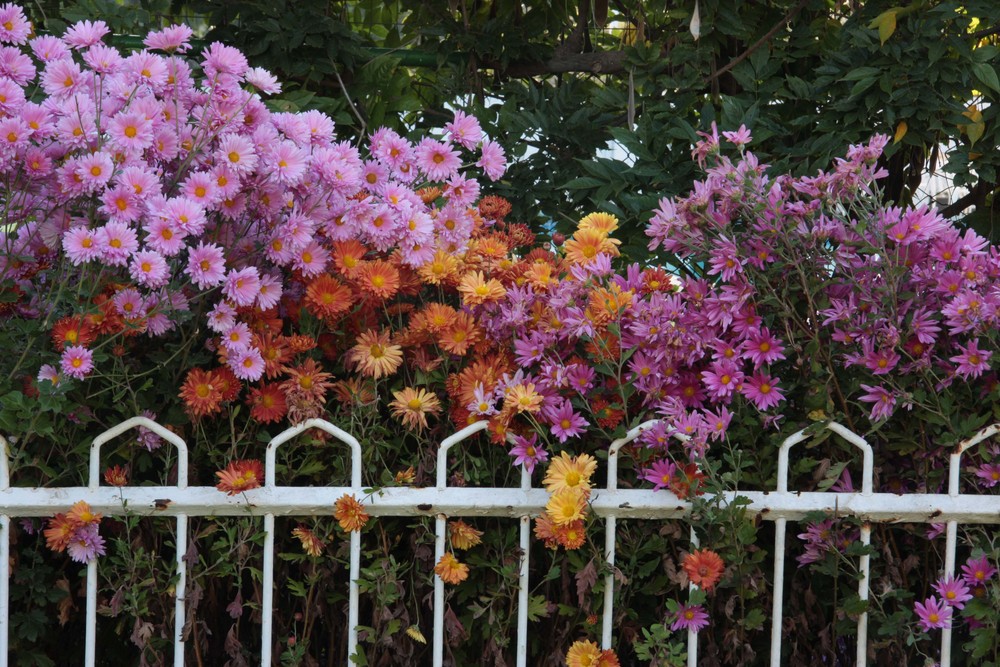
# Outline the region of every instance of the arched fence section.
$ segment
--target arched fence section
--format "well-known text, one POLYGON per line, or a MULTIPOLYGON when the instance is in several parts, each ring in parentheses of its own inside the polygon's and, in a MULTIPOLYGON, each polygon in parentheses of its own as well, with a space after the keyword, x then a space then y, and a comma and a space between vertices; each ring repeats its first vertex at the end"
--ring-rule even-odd
MULTIPOLYGON (((119 424, 93 439, 87 487, 33 488, 10 486, 9 441, 0 437, 0 667, 9 665, 9 533, 11 518, 50 517, 82 499, 96 512, 108 516, 168 516, 176 518, 176 591, 173 641, 174 667, 185 665, 184 643, 187 522, 191 516, 264 516, 265 539, 263 552, 261 653, 263 667, 271 666, 275 516, 292 517, 331 515, 335 501, 346 493, 362 499, 370 516, 424 516, 435 519, 435 560, 443 556, 448 517, 507 517, 519 520, 518 614, 516 643, 518 667, 530 664, 528 637, 530 518, 542 514, 549 497, 544 489, 532 488, 530 475, 522 471, 520 488, 448 487, 447 482, 448 450, 486 429, 486 422, 475 423, 446 438, 439 446, 434 488, 395 487, 366 490, 361 481, 362 441, 327 421, 313 418, 272 438, 265 451, 265 484, 236 496, 225 495, 212 486, 188 486, 188 447, 181 437, 146 417, 135 417, 119 424), (100 452, 102 444, 139 426, 151 430, 177 448, 177 484, 170 486, 100 486, 100 452), (276 448, 311 429, 320 429, 351 450, 351 486, 309 487, 277 486, 275 475, 276 448)), ((862 453, 862 487, 860 492, 797 492, 788 490, 789 450, 819 432, 815 429, 803 430, 787 438, 779 449, 778 474, 775 491, 727 491, 719 502, 730 503, 738 496, 747 500, 747 513, 775 523, 775 537, 771 649, 771 666, 781 665, 785 544, 786 524, 817 512, 861 520, 861 543, 870 544, 872 523, 945 523, 947 527, 944 574, 954 574, 958 524, 1000 524, 1000 497, 960 494, 961 456, 968 448, 1000 432, 1000 424, 993 424, 958 445, 950 457, 948 493, 898 495, 873 491, 873 448, 860 436, 833 421, 821 426, 842 437, 862 453)), ((624 437, 609 444, 606 488, 593 488, 590 502, 593 513, 605 523, 605 559, 607 568, 601 639, 603 648, 613 647, 615 543, 617 521, 684 519, 692 505, 667 490, 618 489, 618 458, 621 448, 656 423, 648 421, 630 430, 624 437)), ((360 533, 352 532, 350 539, 349 623, 348 654, 354 654, 358 643, 359 605, 358 583, 361 561, 360 533)), ((85 667, 95 666, 100 648, 96 644, 97 581, 99 560, 87 566, 87 594, 85 667)), ((432 652, 434 667, 444 662, 444 582, 435 574, 432 652)), ((867 612, 857 618, 857 665, 867 665, 867 612)), ((869 556, 860 556, 859 599, 868 600, 869 556)), ((941 667, 951 666, 951 630, 944 630, 941 641, 941 667)), ((688 665, 697 665, 697 634, 688 633, 688 665)), ((691 530, 692 545, 697 546, 699 537, 691 530)))

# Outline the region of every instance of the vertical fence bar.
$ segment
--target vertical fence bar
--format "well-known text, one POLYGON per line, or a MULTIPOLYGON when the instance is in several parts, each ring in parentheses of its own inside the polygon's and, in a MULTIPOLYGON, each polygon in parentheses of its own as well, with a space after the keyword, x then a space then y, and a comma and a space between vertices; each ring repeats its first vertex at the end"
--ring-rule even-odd
MULTIPOLYGON (((697 667, 698 649, 698 633, 689 627, 687 634, 688 651, 687 654, 687 667, 697 667)), ((690 542, 693 549, 697 549, 700 545, 699 539, 693 527, 690 527, 690 542)), ((691 592, 698 587, 693 583, 689 582, 689 597, 691 592)))
MULTIPOLYGON (((185 606, 186 602, 187 564, 185 559, 187 548, 188 518, 186 514, 178 514, 176 522, 176 554, 177 582, 175 588, 174 663, 175 667, 183 667, 185 659, 185 650, 183 634, 186 618, 185 606)), ((186 446, 178 447, 178 489, 185 490, 188 486, 188 452, 186 446)))
MULTIPOLYGON (((362 490, 361 461, 361 446, 356 438, 328 421, 321 419, 310 419, 282 432, 269 442, 265 452, 265 488, 273 490, 275 485, 276 451, 279 446, 306 431, 313 428, 326 432, 351 448, 351 485, 353 493, 360 494, 362 490)), ((270 661, 273 626, 273 576, 274 514, 265 514, 264 521, 265 534, 262 603, 263 608, 262 641, 262 667, 270 667, 270 661)), ((359 620, 359 585, 361 545, 359 531, 352 531, 350 539, 348 634, 348 660, 357 652, 357 627, 359 620)))
MULTIPOLYGON (((441 667, 443 660, 444 626, 444 582, 435 572, 434 585, 434 598, 432 663, 433 667, 441 667)), ((488 421, 478 421, 462 429, 443 440, 439 447, 436 465, 436 488, 443 491, 447 486, 447 453, 451 447, 472 435, 486 429, 488 425, 488 421)), ((435 564, 439 563, 445 552, 445 533, 447 516, 439 513, 436 517, 435 532, 435 564)))
MULTIPOLYGON (((10 531, 10 517, 4 513, 0 518, 0 573, 0 667, 8 667, 9 635, 9 587, 10 569, 9 565, 10 531)), ((0 435, 0 490, 7 490, 10 484, 8 450, 8 441, 0 435)))
MULTIPOLYGON (((1000 424, 994 424, 983 429, 968 439, 960 443, 954 452, 949 456, 949 473, 948 496, 957 497, 960 491, 960 467, 962 454, 970 447, 1000 432, 1000 424)), ((946 578, 953 578, 955 571, 955 565, 957 546, 957 520, 949 520, 946 525, 946 542, 944 574, 946 578)), ((951 667, 951 658, 952 630, 950 625, 942 629, 940 667, 951 667)))
POLYGON ((774 571, 772 589, 773 600, 772 605, 771 649, 770 662, 771 667, 780 667, 783 617, 783 586, 785 553, 786 519, 782 517, 775 520, 774 571))
MULTIPOLYGON (((519 536, 519 544, 521 552, 521 559, 519 571, 517 638, 517 667, 527 667, 527 659, 528 647, 527 638, 529 595, 530 524, 530 516, 524 514, 520 517, 519 536)), ((527 490, 531 489, 531 475, 522 464, 521 479, 521 490, 527 490)))

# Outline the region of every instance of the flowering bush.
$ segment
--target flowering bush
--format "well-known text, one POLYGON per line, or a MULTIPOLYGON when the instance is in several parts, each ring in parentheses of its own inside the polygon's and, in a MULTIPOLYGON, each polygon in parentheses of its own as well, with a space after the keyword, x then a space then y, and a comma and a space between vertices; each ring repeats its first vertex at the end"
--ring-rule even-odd
MULTIPOLYGON (((12 436, 14 484, 79 484, 93 435, 136 413, 154 417, 191 443, 191 480, 237 497, 263 484, 262 446, 284 427, 322 416, 363 439, 365 485, 429 485, 440 439, 473 421, 488 420, 489 441, 468 447, 448 484, 509 486, 519 469, 541 470, 550 499, 534 530, 538 539, 530 613, 545 640, 535 647, 572 664, 616 665, 630 657, 683 665, 683 631, 715 626, 703 645, 708 662, 750 664, 766 647, 769 557, 756 544, 759 527, 740 500, 722 507, 717 491, 773 487, 776 446, 791 432, 834 419, 867 436, 877 449, 880 488, 897 492, 941 489, 947 448, 995 417, 1000 253, 972 231, 961 232, 931 210, 882 206, 875 185, 884 137, 852 149, 828 174, 770 177, 749 151, 750 131, 708 132, 693 153, 706 175, 689 196, 660 201, 647 232, 663 266, 628 264, 620 255, 616 217, 598 212, 583 218, 570 238, 539 243, 530 228, 509 219, 510 204, 484 192, 505 170, 505 155, 463 111, 442 129, 407 137, 380 129, 361 147, 337 140, 333 121, 319 112, 278 113, 261 100, 282 86, 238 51, 217 42, 190 58, 190 28, 175 26, 147 35, 144 51, 125 55, 104 43, 104 23, 81 21, 60 37, 35 36, 16 5, 0 7, 0 163, 5 180, 0 262, 0 342, 17 353, 4 359, 0 431, 12 436), (610 441, 651 417, 660 420, 624 451, 625 485, 651 487, 693 502, 691 522, 705 548, 692 550, 679 521, 622 530, 618 548, 623 604, 617 605, 618 653, 592 642, 606 567, 588 505, 610 441)), ((324 517, 280 528, 277 629, 285 636, 283 661, 342 660, 344 532, 361 531, 364 543, 362 651, 369 664, 414 664, 427 656, 421 640, 433 572, 452 587, 445 625, 456 664, 506 660, 518 563, 513 534, 504 523, 449 521, 448 550, 436 563, 427 519, 369 519, 364 497, 347 494, 324 517)), ((896 665, 929 648, 925 633, 961 616, 977 657, 994 649, 998 596, 989 588, 997 555, 987 537, 970 533, 964 577, 909 584, 908 549, 937 570, 936 544, 912 529, 879 527, 878 550, 860 546, 851 523, 819 516, 807 523, 798 562, 815 576, 806 586, 833 594, 792 596, 788 615, 823 641, 789 648, 793 662, 845 654, 844 632, 865 603, 837 596, 838 579, 861 552, 876 555, 871 615, 896 665)), ((80 503, 48 521, 43 536, 50 549, 83 563, 102 556, 102 608, 150 665, 162 660, 173 585, 159 558, 169 548, 154 519, 103 519, 80 503)), ((255 521, 192 519, 188 600, 192 649, 233 665, 252 660, 259 588, 255 521)), ((23 522, 14 598, 29 609, 15 620, 22 654, 43 665, 59 640, 39 627, 48 614, 72 624, 77 571, 63 559, 34 550, 35 522, 23 522), (31 593, 59 571, 67 595, 39 598, 31 593)), ((177 472, 158 435, 144 430, 108 450, 107 484, 171 483, 177 472)), ((328 484, 347 475, 342 455, 311 446, 283 449, 278 471, 285 483, 328 484)), ((830 437, 792 470, 818 487, 852 490, 843 443, 830 437)), ((971 454, 980 487, 993 488, 999 479, 996 449, 985 445, 971 454)))

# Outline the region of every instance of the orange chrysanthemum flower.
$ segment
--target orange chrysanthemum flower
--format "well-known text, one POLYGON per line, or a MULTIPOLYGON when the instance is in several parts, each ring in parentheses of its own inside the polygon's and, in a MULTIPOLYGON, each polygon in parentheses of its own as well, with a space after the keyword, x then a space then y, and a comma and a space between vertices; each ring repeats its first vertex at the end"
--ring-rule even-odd
POLYGON ((418 274, 424 282, 434 285, 438 285, 443 282, 452 280, 457 274, 459 263, 457 259, 452 255, 442 250, 438 250, 435 254, 432 260, 421 266, 418 270, 418 274))
POLYGON ((402 390, 393 392, 395 400, 389 403, 393 416, 401 419, 406 428, 421 430, 428 426, 426 415, 439 413, 441 409, 441 404, 434 393, 421 389, 407 387, 402 390))
POLYGON ((481 339, 481 332, 472 315, 465 312, 459 312, 451 326, 441 333, 438 338, 438 345, 448 353, 463 356, 468 352, 469 348, 481 339))
POLYGON ((601 650, 596 643, 588 640, 578 640, 571 645, 566 655, 566 661, 567 667, 596 667, 601 654, 601 650))
POLYGON ((128 474, 126 469, 119 465, 115 465, 106 469, 104 473, 104 479, 107 484, 111 486, 122 487, 128 485, 128 474))
POLYGON ((589 214, 580 220, 577 226, 577 230, 584 230, 593 229, 608 235, 618 229, 618 221, 617 217, 611 214, 602 212, 595 212, 589 214))
POLYGON ((589 495, 590 487, 590 478, 596 470, 597 463, 595 458, 587 454, 582 454, 576 457, 571 457, 565 452, 561 452, 558 457, 553 458, 548 467, 543 483, 549 493, 555 494, 561 490, 579 488, 585 496, 589 495))
POLYGON ((725 568, 724 561, 716 552, 708 549, 700 549, 685 555, 682 561, 682 567, 692 583, 709 592, 718 582, 722 576, 725 568))
POLYGON ((328 380, 333 376, 329 373, 324 372, 314 359, 309 358, 297 366, 283 368, 284 372, 288 374, 289 378, 280 384, 282 390, 288 398, 295 398, 299 400, 308 400, 319 403, 324 403, 326 392, 334 385, 328 380))
POLYGON ((415 483, 416 474, 413 466, 409 466, 407 469, 397 472, 394 478, 394 483, 400 485, 409 485, 415 483))
POLYGON ((336 382, 333 387, 334 398, 341 403, 348 405, 368 405, 372 403, 376 400, 376 395, 373 387, 370 381, 359 379, 361 378, 349 378, 336 382))
POLYGON ((523 279, 532 286, 541 290, 546 290, 550 287, 559 284, 559 279, 553 265, 547 262, 536 261, 529 264, 522 275, 523 279))
POLYGON ((423 316, 422 321, 430 332, 437 334, 446 330, 453 325, 458 314, 456 310, 450 306, 438 303, 430 303, 422 311, 423 316))
POLYGON ((578 485, 561 489, 551 495, 545 509, 546 513, 557 526, 566 525, 585 518, 587 497, 584 489, 578 485))
POLYGON ((53 327, 51 334, 53 344, 58 352, 62 352, 66 346, 78 345, 88 347, 96 340, 97 334, 96 327, 83 317, 79 316, 62 317, 53 327))
POLYGON ((68 520, 65 514, 60 513, 48 520, 47 527, 43 532, 48 548, 56 552, 63 552, 68 546, 77 529, 75 525, 68 520))
POLYGON ((278 384, 268 383, 252 390, 247 398, 247 403, 251 408, 251 417, 261 423, 271 423, 280 421, 287 413, 288 409, 284 393, 278 384))
POLYGON ((320 556, 325 546, 323 542, 308 528, 300 525, 292 531, 292 535, 300 540, 303 549, 309 556, 316 557, 320 556))
POLYGON ((400 274, 394 265, 382 260, 375 260, 361 263, 354 274, 358 285, 365 295, 376 299, 383 300, 390 299, 400 288, 400 274))
POLYGON ((334 508, 334 515, 342 529, 348 532, 360 531, 371 517, 364 511, 364 505, 358 501, 353 494, 345 494, 336 501, 334 508))
POLYGON ((612 284, 610 288, 600 287, 590 292, 588 306, 586 311, 589 319, 599 326, 603 325, 612 320, 617 320, 633 301, 634 293, 630 290, 623 291, 617 284, 612 284))
POLYGON ((258 460, 235 460, 230 462, 224 470, 215 472, 219 480, 215 488, 229 495, 236 495, 248 490, 260 487, 264 480, 264 472, 262 463, 258 460))
POLYGON ((312 336, 304 335, 291 335, 286 338, 286 340, 289 350, 292 355, 296 355, 313 349, 317 347, 317 342, 312 336))
POLYGON ((510 213, 512 209, 510 202, 504 198, 496 195, 488 195, 480 200, 478 206, 479 212, 482 217, 498 221, 502 221, 504 217, 510 213))
POLYGON ((557 543, 568 550, 573 550, 578 549, 583 546, 586 538, 586 534, 584 520, 581 519, 564 525, 553 525, 554 536, 557 543))
POLYGON ((469 567, 458 561, 452 552, 446 552, 437 563, 434 569, 435 573, 447 584, 457 584, 467 579, 469 574, 469 567))
POLYGON ((84 501, 77 501, 66 515, 66 519, 72 526, 79 527, 93 523, 99 523, 102 518, 102 514, 94 513, 90 505, 84 501))
POLYGON ((462 277, 458 287, 464 305, 469 306, 479 305, 487 302, 499 300, 506 294, 506 290, 500 282, 495 279, 486 280, 482 271, 471 271, 462 277))
POLYGON ((642 292, 647 294, 649 293, 663 291, 672 291, 674 286, 673 277, 659 267, 645 270, 642 275, 642 292))
POLYGON ((480 544, 483 532, 476 529, 460 520, 455 520, 448 523, 449 533, 452 547, 461 550, 467 550, 480 544))
POLYGON ((218 367, 212 371, 215 385, 219 388, 223 402, 231 401, 238 397, 242 386, 240 381, 229 367, 218 367))
POLYGON ((305 307, 312 315, 329 323, 334 321, 352 307, 354 300, 354 294, 351 289, 328 274, 322 274, 311 281, 306 290, 305 307))
POLYGON ((417 190, 416 193, 425 204, 431 204, 441 196, 441 188, 434 186, 429 186, 417 190))
POLYGON ((384 331, 380 332, 369 330, 359 336, 354 347, 347 353, 361 374, 375 378, 392 375, 402 363, 402 351, 400 346, 391 344, 389 333, 384 331))
POLYGON ((529 412, 534 413, 540 411, 543 400, 542 395, 535 391, 535 383, 526 382, 517 384, 507 388, 504 398, 505 407, 515 411, 518 413, 525 412, 529 412))
POLYGON ((536 538, 543 541, 546 548, 554 550, 558 548, 559 544, 556 532, 556 526, 547 515, 542 515, 535 518, 535 523, 533 532, 536 538))
POLYGON ((291 360, 292 355, 283 336, 266 333, 254 337, 254 344, 259 350, 265 365, 264 375, 270 379, 279 375, 284 364, 291 360))
POLYGON ((196 368, 189 371, 180 392, 180 397, 184 401, 185 409, 191 416, 198 418, 213 414, 221 410, 221 403, 223 399, 221 388, 212 372, 196 368))
POLYGON ((609 238, 606 234, 595 229, 584 229, 576 232, 571 239, 567 240, 564 246, 566 260, 574 264, 585 264, 591 261, 600 253, 616 257, 619 253, 617 246, 618 241, 609 238))
POLYGON ((354 273, 368 251, 363 244, 353 238, 352 240, 333 242, 332 254, 333 263, 337 271, 342 275, 349 278, 353 277, 354 273))

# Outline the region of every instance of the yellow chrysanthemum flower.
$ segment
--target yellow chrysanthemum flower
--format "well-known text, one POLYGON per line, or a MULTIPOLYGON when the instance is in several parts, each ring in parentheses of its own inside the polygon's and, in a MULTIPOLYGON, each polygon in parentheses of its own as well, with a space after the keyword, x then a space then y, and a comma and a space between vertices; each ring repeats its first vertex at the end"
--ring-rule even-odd
POLYGON ((583 518, 586 511, 586 498, 584 490, 579 485, 572 487, 561 489, 553 494, 546 505, 546 512, 556 526, 567 525, 583 518))
POLYGON ((469 566, 459 562, 451 552, 447 552, 441 558, 434 569, 435 573, 446 583, 451 584, 457 584, 468 578, 469 572, 469 566))
POLYGON ((467 550, 481 543, 482 531, 477 530, 459 519, 448 523, 451 544, 454 549, 467 550))
POLYGON ((543 397, 535 391, 535 384, 529 382, 522 384, 518 384, 508 388, 505 393, 505 408, 509 406, 517 412, 538 412, 541 408, 543 397))
POLYGON ((397 370, 402 363, 402 348, 398 345, 390 344, 390 338, 388 332, 377 332, 370 329, 359 336, 355 345, 350 351, 350 355, 361 374, 376 378, 391 375, 397 370))
POLYGON ((501 299, 506 293, 505 287, 496 279, 486 280, 482 271, 469 271, 461 280, 458 287, 464 305, 471 306, 501 299))
POLYGON ((589 495, 590 487, 590 479, 598 466, 595 458, 587 454, 582 454, 576 457, 571 457, 565 452, 561 452, 559 456, 552 460, 547 470, 546 476, 543 482, 548 492, 554 494, 563 489, 568 489, 578 487, 583 491, 585 495, 589 495))
POLYGON ((406 387, 402 390, 393 392, 395 399, 389 405, 394 416, 399 418, 407 428, 421 430, 429 425, 426 418, 427 414, 437 414, 441 409, 441 405, 436 395, 423 389, 406 387))

